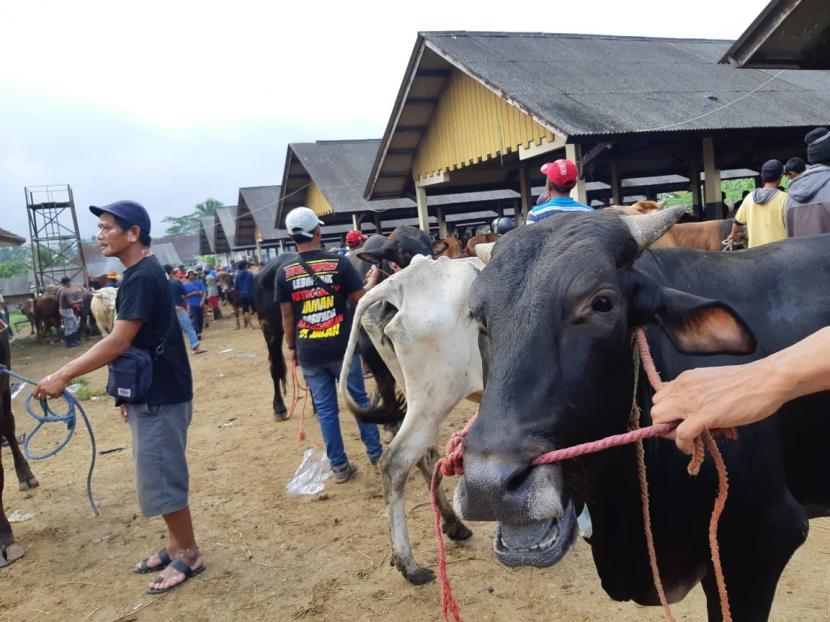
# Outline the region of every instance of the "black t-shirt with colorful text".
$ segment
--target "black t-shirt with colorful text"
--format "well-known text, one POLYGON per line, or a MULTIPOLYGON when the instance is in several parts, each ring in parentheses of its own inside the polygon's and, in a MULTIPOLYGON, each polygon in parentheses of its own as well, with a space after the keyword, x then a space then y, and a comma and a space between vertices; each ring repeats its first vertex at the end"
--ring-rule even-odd
POLYGON ((351 329, 351 312, 347 306, 348 296, 363 287, 362 281, 348 259, 344 256, 321 251, 306 251, 301 254, 304 261, 313 269, 317 276, 334 291, 333 295, 318 285, 299 262, 296 254, 286 255, 276 274, 276 298, 281 303, 293 303, 297 354, 301 364, 311 365, 336 361, 343 358, 351 329))

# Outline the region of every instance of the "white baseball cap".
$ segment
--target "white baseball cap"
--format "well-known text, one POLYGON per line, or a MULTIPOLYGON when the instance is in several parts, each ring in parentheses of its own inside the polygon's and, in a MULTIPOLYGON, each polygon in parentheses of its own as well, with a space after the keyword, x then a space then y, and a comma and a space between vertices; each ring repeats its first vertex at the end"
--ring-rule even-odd
POLYGON ((324 224, 310 208, 306 207, 298 207, 293 209, 286 215, 285 226, 290 235, 300 235, 312 239, 314 230, 319 226, 324 224))

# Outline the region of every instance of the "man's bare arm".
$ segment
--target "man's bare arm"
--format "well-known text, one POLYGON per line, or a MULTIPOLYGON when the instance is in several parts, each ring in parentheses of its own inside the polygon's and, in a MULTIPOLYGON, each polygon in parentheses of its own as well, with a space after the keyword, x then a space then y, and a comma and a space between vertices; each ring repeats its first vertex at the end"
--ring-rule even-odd
POLYGON ((34 396, 39 399, 45 397, 57 397, 68 386, 72 379, 100 368, 108 364, 126 351, 131 345, 142 325, 142 320, 117 320, 111 333, 78 358, 74 359, 55 372, 40 381, 33 392, 34 396))
POLYGON ((826 327, 788 348, 757 361, 742 365, 694 369, 683 372, 674 381, 666 383, 655 395, 651 415, 656 424, 683 420, 673 434, 678 447, 687 453, 691 451, 692 441, 706 429, 728 428, 753 423, 771 415, 785 403, 802 396, 830 389, 830 327, 826 327))

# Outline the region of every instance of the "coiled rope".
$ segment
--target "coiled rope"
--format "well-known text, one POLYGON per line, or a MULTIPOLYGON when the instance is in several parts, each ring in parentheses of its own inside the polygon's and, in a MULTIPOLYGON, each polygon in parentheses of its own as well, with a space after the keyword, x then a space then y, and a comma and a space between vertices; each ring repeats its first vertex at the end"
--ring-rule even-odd
MULTIPOLYGON (((96 455, 97 451, 95 437, 87 415, 79 401, 69 391, 64 390, 61 395, 67 406, 66 411, 62 413, 57 412, 51 407, 46 399, 35 400, 31 392, 25 401, 24 405, 27 413, 36 421, 36 425, 25 437, 23 445, 23 453, 28 460, 43 460, 54 456, 67 446, 74 435, 76 427, 76 407, 80 412, 88 432, 91 443, 91 458, 86 482, 88 501, 96 517, 100 516, 100 512, 94 500, 92 492, 92 477, 96 461, 96 455), (67 428, 66 436, 55 448, 42 454, 36 454, 31 451, 31 443, 36 434, 46 425, 64 423, 67 428), (35 401, 39 401, 40 413, 36 410, 35 401)), ((35 386, 37 382, 13 371, 4 365, 0 365, 0 372, 35 386)))

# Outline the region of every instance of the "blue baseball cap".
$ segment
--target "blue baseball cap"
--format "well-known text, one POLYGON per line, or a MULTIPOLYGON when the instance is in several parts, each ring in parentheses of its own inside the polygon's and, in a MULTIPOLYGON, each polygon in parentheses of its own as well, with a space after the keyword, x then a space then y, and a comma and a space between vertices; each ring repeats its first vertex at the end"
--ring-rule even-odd
POLYGON ((136 202, 127 200, 123 200, 102 206, 90 206, 88 210, 96 216, 99 216, 105 212, 117 217, 125 223, 127 227, 138 226, 142 231, 148 235, 151 233, 151 223, 149 215, 146 209, 140 204, 136 202))

